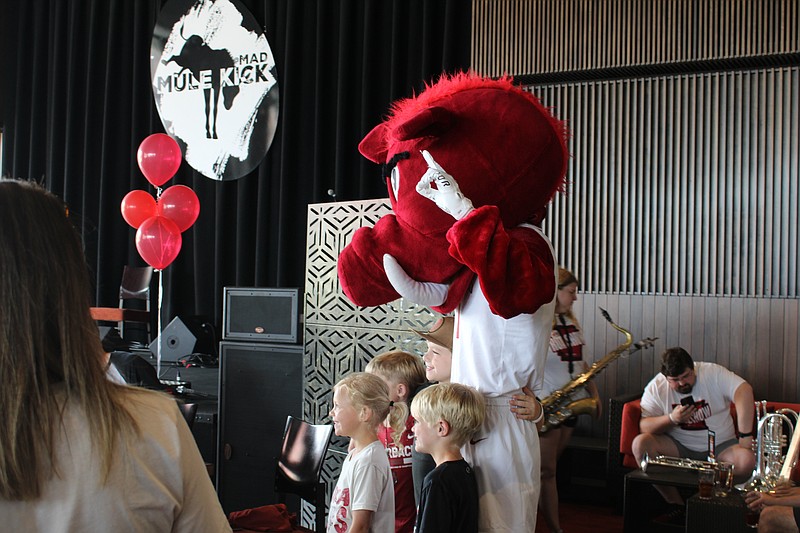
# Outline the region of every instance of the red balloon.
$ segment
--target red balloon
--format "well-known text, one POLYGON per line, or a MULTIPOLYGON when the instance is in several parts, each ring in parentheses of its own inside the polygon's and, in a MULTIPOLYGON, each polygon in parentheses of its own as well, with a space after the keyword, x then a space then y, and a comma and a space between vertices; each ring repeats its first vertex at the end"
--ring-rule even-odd
POLYGON ((132 190, 123 199, 121 203, 121 212, 124 219, 130 226, 138 229, 145 220, 156 215, 157 210, 156 201, 150 193, 142 190, 132 190))
POLYGON ((184 185, 175 185, 164 190, 157 202, 157 214, 165 217, 173 221, 177 225, 181 232, 185 231, 194 224, 198 217, 200 210, 199 200, 192 189, 184 185))
POLYGON ((137 249, 144 261, 153 267, 160 270, 172 263, 177 256, 181 248, 182 242, 180 231, 175 223, 164 217, 156 215, 147 219, 142 223, 137 231, 135 240, 137 249))
POLYGON ((180 166, 182 159, 180 147, 172 137, 162 133, 157 133, 149 136, 142 141, 137 152, 137 160, 140 169, 150 183, 157 187, 163 184, 174 176, 180 166))

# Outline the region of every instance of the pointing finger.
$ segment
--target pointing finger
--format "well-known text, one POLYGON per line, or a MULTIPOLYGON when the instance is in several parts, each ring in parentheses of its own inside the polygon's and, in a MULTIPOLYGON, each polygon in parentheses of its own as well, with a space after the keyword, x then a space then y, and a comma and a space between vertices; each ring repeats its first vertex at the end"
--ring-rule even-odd
POLYGON ((430 153, 426 150, 422 150, 421 152, 429 168, 442 172, 443 172, 442 167, 438 164, 430 153))

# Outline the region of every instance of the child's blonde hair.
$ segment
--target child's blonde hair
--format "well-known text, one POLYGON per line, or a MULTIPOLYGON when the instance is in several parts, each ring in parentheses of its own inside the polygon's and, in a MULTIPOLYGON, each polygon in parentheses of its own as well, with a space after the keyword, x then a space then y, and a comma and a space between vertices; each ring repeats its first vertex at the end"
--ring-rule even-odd
POLYGON ((344 390, 355 408, 365 407, 371 410, 373 415, 370 420, 375 428, 388 417, 389 424, 392 430, 392 437, 395 443, 399 443, 399 439, 405 428, 409 412, 408 408, 404 402, 395 403, 390 401, 388 385, 377 375, 362 372, 350 374, 338 382, 334 388, 334 392, 339 389, 344 390))
POLYGON ((394 351, 385 352, 374 357, 366 366, 365 371, 374 374, 391 382, 404 384, 408 389, 408 395, 413 394, 421 385, 427 381, 425 373, 425 367, 421 357, 401 350, 392 350, 394 351))
POLYGON ((459 383, 438 383, 425 388, 416 395, 412 402, 412 416, 429 424, 434 424, 440 420, 444 420, 449 424, 454 444, 461 447, 478 432, 482 425, 485 417, 485 402, 483 396, 474 388, 459 383))

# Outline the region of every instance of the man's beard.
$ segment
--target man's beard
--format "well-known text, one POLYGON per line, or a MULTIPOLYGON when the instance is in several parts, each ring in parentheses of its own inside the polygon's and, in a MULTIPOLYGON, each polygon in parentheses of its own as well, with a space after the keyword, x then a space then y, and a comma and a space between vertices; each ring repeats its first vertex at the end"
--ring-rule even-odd
POLYGON ((685 394, 691 393, 693 388, 693 384, 688 384, 680 385, 676 389, 678 393, 685 394))

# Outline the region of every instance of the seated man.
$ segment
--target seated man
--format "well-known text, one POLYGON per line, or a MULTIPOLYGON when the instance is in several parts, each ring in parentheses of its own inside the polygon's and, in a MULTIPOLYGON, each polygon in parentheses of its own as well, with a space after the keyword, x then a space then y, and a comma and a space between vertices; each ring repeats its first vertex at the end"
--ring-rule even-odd
MULTIPOLYGON (((646 454, 651 457, 659 455, 708 460, 708 430, 715 431, 716 459, 733 463, 735 475, 740 479, 749 477, 755 465, 755 455, 752 448, 754 433, 754 399, 752 387, 743 379, 720 365, 704 362, 694 363, 690 355, 681 347, 667 349, 662 356, 661 372, 648 383, 641 398, 642 417, 640 421, 640 434, 634 439, 632 447, 638 464, 646 454), (735 434, 735 427, 730 414, 731 400, 735 404, 739 434, 735 434)), ((668 503, 676 504, 683 508, 684 501, 675 487, 658 485, 656 487, 668 503)))

